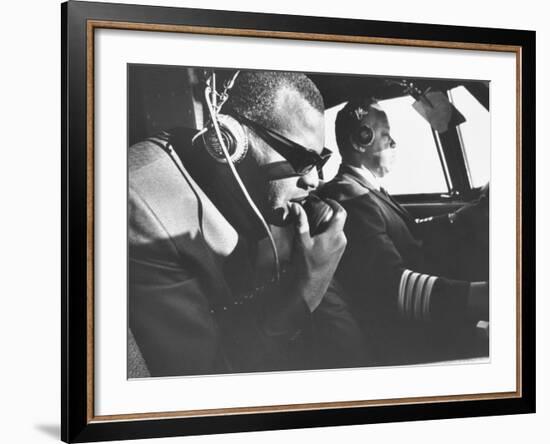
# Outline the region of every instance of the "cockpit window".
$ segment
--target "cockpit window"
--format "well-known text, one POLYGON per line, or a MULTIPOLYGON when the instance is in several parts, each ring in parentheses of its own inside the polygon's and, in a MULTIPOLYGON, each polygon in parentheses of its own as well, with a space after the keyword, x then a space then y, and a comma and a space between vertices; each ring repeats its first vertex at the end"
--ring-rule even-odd
POLYGON ((449 91, 449 98, 465 117, 466 121, 458 126, 458 131, 470 180, 471 186, 475 188, 485 185, 490 180, 490 114, 472 95, 465 87, 459 86, 449 91))
POLYGON ((390 132, 396 143, 396 160, 393 169, 384 179, 384 187, 392 194, 398 195, 432 193, 444 193, 448 191, 441 163, 431 127, 424 119, 412 106, 415 100, 411 95, 380 101, 380 106, 387 114, 391 125, 390 132))

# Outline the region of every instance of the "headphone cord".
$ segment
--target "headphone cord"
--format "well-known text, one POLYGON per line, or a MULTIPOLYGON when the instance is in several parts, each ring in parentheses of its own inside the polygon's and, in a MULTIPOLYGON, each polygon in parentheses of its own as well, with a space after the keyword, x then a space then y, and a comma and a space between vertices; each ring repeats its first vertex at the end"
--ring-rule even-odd
POLYGON ((251 198, 231 159, 220 130, 216 116, 216 112, 214 109, 211 101, 209 95, 211 92, 210 86, 205 89, 205 98, 211 117, 211 121, 212 123, 221 148, 227 163, 230 169, 245 198, 261 223, 268 237, 271 247, 273 253, 275 273, 274 279, 277 284, 280 280, 280 267, 279 256, 273 236, 267 223, 254 202, 251 198))

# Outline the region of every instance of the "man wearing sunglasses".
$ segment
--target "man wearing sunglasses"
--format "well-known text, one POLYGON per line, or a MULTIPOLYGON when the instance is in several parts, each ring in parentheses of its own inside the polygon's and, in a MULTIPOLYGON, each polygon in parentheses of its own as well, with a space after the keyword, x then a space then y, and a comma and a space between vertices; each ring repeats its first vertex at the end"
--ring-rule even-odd
MULTIPOLYGON (((277 72, 243 72, 238 77, 221 112, 231 117, 232 132, 225 131, 208 140, 208 134, 181 129, 163 133, 130 148, 129 238, 130 272, 129 319, 134 356, 129 369, 136 376, 170 376, 196 374, 247 372, 346 366, 356 364, 364 351, 358 329, 332 278, 346 245, 344 232, 345 212, 336 202, 329 201, 314 215, 306 215, 308 196, 319 186, 319 171, 330 155, 324 147, 324 107, 319 91, 307 77, 301 74, 277 72), (238 137, 243 149, 234 163, 238 179, 219 151, 219 135, 233 156, 232 141, 238 137), (275 260, 262 218, 266 221, 279 257, 275 260), (311 234, 310 221, 322 219, 317 233, 311 234)), ((217 123, 217 119, 206 127, 212 132, 217 123)))

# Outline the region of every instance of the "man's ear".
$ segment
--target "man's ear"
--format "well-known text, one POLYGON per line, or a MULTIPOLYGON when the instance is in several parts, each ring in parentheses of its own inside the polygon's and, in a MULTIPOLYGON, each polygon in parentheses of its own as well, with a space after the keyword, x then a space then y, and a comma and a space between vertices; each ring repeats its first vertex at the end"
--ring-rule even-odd
POLYGON ((349 142, 354 151, 358 152, 359 153, 365 153, 366 151, 366 147, 360 144, 355 141, 351 134, 350 134, 349 138, 349 142))

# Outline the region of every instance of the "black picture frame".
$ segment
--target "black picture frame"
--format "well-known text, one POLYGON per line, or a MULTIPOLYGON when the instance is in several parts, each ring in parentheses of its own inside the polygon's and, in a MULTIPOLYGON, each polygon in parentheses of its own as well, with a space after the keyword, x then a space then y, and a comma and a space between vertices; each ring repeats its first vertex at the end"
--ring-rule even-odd
POLYGON ((62 103, 62 176, 62 289, 61 338, 62 342, 61 437, 64 442, 83 442, 299 428, 528 413, 535 412, 535 114, 535 31, 526 31, 297 16, 70 1, 61 5, 62 103), (245 411, 232 415, 212 414, 190 417, 168 417, 132 418, 111 420, 94 417, 90 374, 94 369, 89 357, 93 349, 93 224, 93 159, 88 148, 93 144, 89 121, 94 116, 89 104, 88 80, 93 73, 93 55, 89 47, 91 23, 100 21, 130 24, 146 24, 164 26, 166 30, 173 26, 201 27, 272 33, 306 34, 338 40, 367 37, 382 44, 407 42, 433 42, 427 46, 460 47, 456 42, 486 46, 503 45, 516 48, 518 56, 518 76, 521 80, 518 92, 518 177, 522 178, 518 185, 517 196, 521 203, 518 216, 520 224, 518 258, 518 344, 519 392, 490 399, 439 400, 434 402, 393 403, 349 407, 341 406, 319 409, 290 409, 282 411, 245 411))

